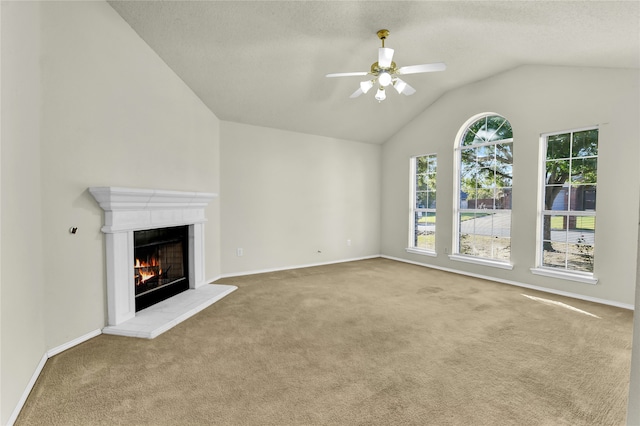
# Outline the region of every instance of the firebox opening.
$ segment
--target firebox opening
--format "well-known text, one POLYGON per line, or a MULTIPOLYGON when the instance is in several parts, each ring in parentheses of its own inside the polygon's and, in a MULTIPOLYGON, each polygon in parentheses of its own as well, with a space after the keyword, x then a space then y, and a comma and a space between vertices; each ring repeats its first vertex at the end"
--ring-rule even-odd
POLYGON ((135 301, 135 308, 136 312, 153 305, 189 289, 187 268, 188 262, 188 226, 137 231, 134 232, 134 263, 135 301))

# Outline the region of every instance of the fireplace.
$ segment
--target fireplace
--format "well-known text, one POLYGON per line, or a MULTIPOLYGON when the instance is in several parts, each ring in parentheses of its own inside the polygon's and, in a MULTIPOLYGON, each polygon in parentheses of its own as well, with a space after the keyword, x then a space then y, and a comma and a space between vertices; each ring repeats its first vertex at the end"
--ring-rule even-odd
POLYGON ((108 325, 101 332, 108 334, 152 339, 192 316, 236 290, 236 286, 217 284, 207 284, 205 276, 205 208, 218 195, 213 193, 115 187, 90 187, 89 191, 104 211, 104 225, 101 229, 105 236, 105 253, 108 325))
POLYGON ((90 187, 90 192, 104 211, 105 258, 106 270, 108 326, 103 329, 104 333, 137 337, 152 338, 234 291, 238 287, 207 283, 205 276, 204 227, 206 221, 204 208, 218 195, 211 193, 113 187, 90 187))
POLYGON ((134 276, 135 312, 139 311, 189 289, 189 282, 187 273, 188 257, 187 243, 188 239, 188 226, 176 227, 134 231, 134 276))

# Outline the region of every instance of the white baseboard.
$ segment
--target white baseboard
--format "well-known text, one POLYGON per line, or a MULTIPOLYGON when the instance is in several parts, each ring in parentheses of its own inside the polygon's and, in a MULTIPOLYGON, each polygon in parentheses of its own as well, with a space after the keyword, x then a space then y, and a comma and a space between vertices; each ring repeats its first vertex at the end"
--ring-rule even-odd
POLYGON ((64 344, 47 351, 42 357, 35 370, 22 395, 6 424, 8 426, 13 426, 28 397, 32 390, 48 359, 68 349, 86 341, 96 336, 101 334, 101 330, 98 329, 84 335, 64 344))
POLYGON ((35 370, 26 388, 16 406, 13 412, 9 418, 6 424, 8 426, 13 426, 18 417, 18 416, 24 405, 40 374, 41 373, 48 358, 46 352, 42 357, 35 370))
POLYGON ((101 330, 98 329, 77 338, 71 341, 47 351, 46 356, 50 358, 62 352, 86 341, 101 334, 101 330))
POLYGON ((539 291, 573 298, 621 308, 630 310, 634 310, 634 305, 603 299, 588 296, 554 289, 507 280, 485 275, 477 274, 464 271, 427 264, 417 262, 395 257, 384 255, 379 256, 388 259, 416 265, 428 268, 436 269, 444 271, 487 280, 539 291))
POLYGON ((264 273, 274 272, 297 269, 326 265, 343 263, 355 261, 368 259, 377 258, 381 257, 380 253, 375 255, 367 256, 362 257, 338 260, 318 263, 298 265, 283 267, 272 268, 234 273, 223 274, 219 276, 216 280, 223 278, 227 278, 241 276, 252 275, 264 273))

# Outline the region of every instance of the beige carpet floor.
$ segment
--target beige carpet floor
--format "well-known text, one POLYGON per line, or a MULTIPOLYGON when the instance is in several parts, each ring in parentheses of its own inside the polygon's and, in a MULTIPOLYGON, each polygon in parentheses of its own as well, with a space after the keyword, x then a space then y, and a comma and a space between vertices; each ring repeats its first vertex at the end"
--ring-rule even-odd
POLYGON ((632 311, 552 295, 384 259, 369 260, 219 280, 240 288, 234 293, 154 340, 101 335, 49 359, 19 417, 16 425, 623 425, 626 413, 632 325, 632 311))

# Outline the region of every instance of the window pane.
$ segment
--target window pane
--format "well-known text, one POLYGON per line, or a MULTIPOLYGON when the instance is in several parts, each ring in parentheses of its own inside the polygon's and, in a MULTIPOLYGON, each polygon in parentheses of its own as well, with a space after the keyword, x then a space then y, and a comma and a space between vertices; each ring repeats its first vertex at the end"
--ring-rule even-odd
POLYGON ((489 125, 492 129, 496 129, 490 139, 492 141, 497 141, 502 140, 509 139, 513 138, 512 128, 510 124, 507 120, 502 117, 497 116, 489 117, 489 125))
POLYGON ((436 191, 429 191, 428 194, 428 200, 427 208, 434 209, 436 208, 436 191))
POLYGON ((571 136, 570 132, 565 134, 554 135, 547 137, 547 145, 546 156, 547 160, 554 159, 562 159, 570 157, 570 146, 571 136))
POLYGON ((498 163, 497 162, 495 172, 495 176, 496 185, 500 187, 512 187, 512 165, 508 164, 498 163))
POLYGON ((475 208, 476 191, 475 186, 475 180, 472 185, 468 185, 472 182, 466 182, 461 188, 461 193, 460 197, 461 201, 461 208, 475 208))
POLYGON ((511 247, 510 238, 506 237, 494 237, 492 241, 493 243, 493 250, 492 257, 497 259, 509 261, 510 257, 510 249, 511 247))
POLYGON ((500 188, 496 190, 495 201, 495 209, 512 209, 512 188, 500 188))
POLYGON ((460 203, 459 208, 462 209, 467 209, 468 207, 468 193, 461 190, 460 193, 460 203))
POLYGON ((566 242, 567 237, 567 220, 566 216, 559 216, 545 215, 543 221, 543 240, 548 241, 566 242))
POLYGON ((428 157, 426 156, 422 156, 420 157, 416 157, 416 174, 423 174, 427 172, 428 168, 428 157))
POLYGON ((511 177, 510 176, 502 175, 498 173, 496 173, 496 185, 500 188, 512 187, 513 181, 511 177))
POLYGON ((499 164, 513 164, 512 142, 505 144, 500 144, 496 145, 496 162, 499 164))
POLYGON ((494 258, 493 253, 494 255, 492 243, 493 239, 489 236, 476 234, 474 236, 472 250, 474 256, 486 258, 494 258))
POLYGON ((567 244, 563 243, 556 243, 547 243, 543 244, 543 266, 552 267, 562 268, 566 268, 566 256, 567 244))
MULTIPOLYGON (((595 231, 595 224, 596 220, 595 216, 575 216, 575 225, 574 229, 578 231, 582 231, 594 233, 595 231)), ((587 243, 593 244, 593 235, 592 240, 587 243)))
POLYGON ((429 212, 415 212, 415 236, 414 247, 419 248, 433 250, 435 249, 435 213, 429 212))
POLYGON ((493 209, 494 188, 478 188, 476 191, 476 195, 474 200, 469 200, 469 208, 480 209, 493 209))
POLYGON ((570 160, 560 160, 558 161, 546 161, 546 184, 560 184, 569 183, 570 160))
POLYGON ((500 211, 495 213, 492 217, 492 223, 493 227, 490 235, 496 238, 501 237, 510 237, 511 221, 511 213, 504 211, 500 211))
POLYGON ((594 235, 595 231, 595 217, 575 216, 569 216, 568 219, 569 236, 568 241, 573 243, 593 245, 595 241, 594 235))
POLYGON ((468 129, 463 138, 463 145, 471 145, 475 143, 479 143, 484 142, 484 139, 480 136, 478 134, 482 129, 485 125, 486 121, 486 118, 483 118, 470 125, 468 129))
POLYGON ((416 192, 416 203, 415 208, 420 209, 422 209, 427 208, 428 198, 427 192, 426 191, 416 192))
MULTIPOLYGON (((437 160, 435 156, 431 155, 432 156, 428 156, 429 160, 428 163, 427 172, 434 175, 436 174, 437 160)), ((435 180, 435 175, 434 177, 435 180)))
POLYGON ((473 244, 474 246, 474 238, 473 234, 460 234, 459 250, 459 254, 474 255, 473 244))
POLYGON ((593 246, 584 245, 568 244, 567 264, 568 268, 573 270, 585 272, 593 272, 593 246))
POLYGON ((598 156, 598 129, 593 129, 574 133, 573 140, 572 155, 573 157, 598 156))
POLYGON ((475 233, 475 213, 469 212, 460 213, 459 228, 460 226, 460 233, 471 233, 469 234, 475 233))
POLYGON ((575 183, 575 182, 584 183, 597 183, 597 158, 578 158, 572 160, 571 167, 571 181, 575 183))
POLYGON ((570 194, 570 210, 575 211, 582 211, 595 210, 596 204, 596 185, 577 185, 571 187, 570 194))
POLYGON ((416 190, 420 191, 427 190, 429 186, 429 179, 428 175, 423 174, 421 175, 417 175, 416 178, 416 190))
POLYGON ((480 235, 491 236, 493 227, 493 214, 487 214, 477 213, 474 220, 475 233, 480 235))
MULTIPOLYGON (((476 178, 478 174, 478 169, 475 165, 475 162, 473 165, 463 164, 461 170, 461 180, 463 183, 467 183, 471 180, 475 181, 476 178)), ((475 186, 475 183, 472 185, 475 186)))
POLYGON ((479 167, 494 167, 495 153, 495 148, 492 144, 491 146, 483 146, 476 149, 476 157, 479 167))
POLYGON ((545 186, 545 210, 555 210, 564 211, 568 210, 568 196, 569 192, 567 187, 560 186, 556 185, 545 186))

